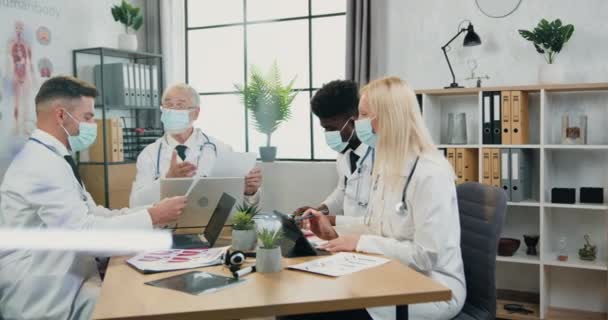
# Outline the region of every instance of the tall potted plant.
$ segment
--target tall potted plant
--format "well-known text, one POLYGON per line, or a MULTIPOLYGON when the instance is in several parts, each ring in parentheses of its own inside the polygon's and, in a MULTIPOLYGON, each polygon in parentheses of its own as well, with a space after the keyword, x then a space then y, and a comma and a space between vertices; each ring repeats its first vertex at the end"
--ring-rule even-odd
POLYGON ((120 6, 116 5, 111 8, 111 12, 114 20, 121 23, 125 29, 125 33, 119 35, 119 49, 132 51, 136 51, 138 44, 136 35, 132 33, 129 33, 129 30, 138 31, 143 24, 143 18, 139 7, 135 7, 125 0, 122 1, 120 6))
POLYGON ((537 52, 543 55, 547 63, 539 67, 539 83, 554 83, 563 81, 563 72, 560 66, 554 63, 557 56, 571 37, 574 31, 573 24, 563 25, 559 18, 549 23, 546 19, 542 19, 536 27, 531 31, 520 29, 519 34, 525 39, 532 42, 537 52))
POLYGON ((263 74, 256 66, 252 66, 250 78, 246 86, 234 85, 241 95, 245 107, 251 112, 257 131, 267 136, 266 142, 266 146, 260 147, 260 155, 263 162, 273 162, 276 157, 277 148, 271 145, 271 137, 281 123, 289 119, 291 115, 291 105, 297 93, 292 90, 295 78, 291 80, 287 85, 283 84, 278 66, 275 60, 267 74, 263 74))
POLYGON ((259 245, 256 251, 256 271, 261 272, 269 273, 272 272, 279 272, 281 269, 281 251, 279 243, 283 236, 281 224, 279 221, 272 219, 258 221, 256 224, 257 230, 257 236, 259 241, 259 245))
POLYGON ((257 206, 252 206, 245 203, 237 207, 237 211, 233 217, 232 234, 232 249, 240 251, 254 251, 257 240, 255 228, 254 216, 259 212, 257 206))

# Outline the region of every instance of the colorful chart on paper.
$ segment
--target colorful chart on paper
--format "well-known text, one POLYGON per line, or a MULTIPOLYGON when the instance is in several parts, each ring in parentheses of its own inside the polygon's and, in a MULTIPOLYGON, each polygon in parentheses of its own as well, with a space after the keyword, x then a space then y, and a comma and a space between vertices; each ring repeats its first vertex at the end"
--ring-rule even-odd
POLYGON ((227 251, 228 247, 220 247, 222 248, 199 249, 176 249, 146 252, 135 256, 126 261, 127 263, 142 272, 158 272, 196 268, 221 264, 224 253, 227 251))

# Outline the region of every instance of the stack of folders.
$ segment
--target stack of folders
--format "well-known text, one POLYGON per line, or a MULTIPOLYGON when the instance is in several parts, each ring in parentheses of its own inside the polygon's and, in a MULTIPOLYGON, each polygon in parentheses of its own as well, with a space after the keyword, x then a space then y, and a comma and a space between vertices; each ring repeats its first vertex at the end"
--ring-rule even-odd
POLYGON ((508 200, 514 202, 519 202, 527 200, 532 197, 532 157, 531 150, 521 149, 483 149, 483 174, 482 183, 503 188, 507 195, 508 200))
POLYGON ((137 157, 142 150, 147 146, 154 142, 163 135, 163 130, 159 128, 146 128, 148 129, 140 128, 123 128, 124 146, 124 156, 125 160, 137 160, 137 157))
POLYGON ((154 65, 131 63, 112 63, 103 65, 103 69, 97 64, 93 69, 95 85, 101 92, 96 101, 97 106, 102 104, 115 107, 147 107, 151 108, 159 105, 159 80, 158 67, 154 65), (103 86, 102 85, 102 73, 103 70, 103 86))
POLYGON ((500 188, 502 187, 501 176, 501 149, 483 149, 482 156, 483 157, 482 162, 482 183, 500 188))
MULTIPOLYGON (((106 160, 105 161, 110 162, 120 162, 124 161, 124 145, 122 125, 120 119, 117 118, 105 119, 106 160)), ((89 161, 94 162, 104 162, 104 152, 103 146, 104 136, 103 132, 104 122, 103 120, 96 120, 97 124, 97 138, 95 142, 89 149, 89 161)))
POLYGON ((478 182, 478 149, 470 148, 448 148, 446 149, 440 149, 443 151, 449 162, 452 166, 456 175, 457 181, 456 179, 457 184, 468 182, 478 182))
POLYGON ((529 140, 528 101, 528 97, 527 92, 521 91, 496 91, 494 92, 483 92, 482 110, 483 126, 482 143, 486 144, 527 144, 529 140))

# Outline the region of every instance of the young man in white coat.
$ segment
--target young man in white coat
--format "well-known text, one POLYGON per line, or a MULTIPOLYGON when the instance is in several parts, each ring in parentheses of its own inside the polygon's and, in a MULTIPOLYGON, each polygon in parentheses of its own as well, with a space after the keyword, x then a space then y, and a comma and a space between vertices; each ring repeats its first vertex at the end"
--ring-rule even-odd
MULTIPOLYGON (((41 87, 35 99, 37 118, 37 127, 23 148, 15 157, 10 165, 0 186, 0 228, 95 230, 121 229, 128 230, 152 230, 154 224, 165 224, 176 220, 186 205, 186 197, 177 197, 163 200, 148 208, 113 210, 97 207, 81 181, 71 153, 86 149, 95 141, 97 131, 94 116, 94 101, 97 91, 92 85, 71 77, 55 77, 46 81, 41 87)), ((0 252, 0 319, 89 319, 101 286, 95 256, 75 252, 14 250, 0 252)))
MULTIPOLYGON (((198 117, 200 113, 200 100, 198 92, 188 84, 178 84, 170 87, 165 91, 162 97, 161 118, 165 132, 164 136, 158 139, 143 150, 138 157, 136 178, 133 184, 130 200, 130 206, 146 205, 157 201, 160 197, 160 178, 206 177, 210 172, 219 153, 232 151, 232 147, 209 135, 197 128, 193 128, 193 123, 198 117)), ((245 201, 251 204, 258 204, 260 200, 262 177, 261 170, 256 167, 246 176, 244 189, 245 201)))
MULTIPOLYGON (((337 226, 363 224, 363 218, 366 213, 369 199, 371 180, 371 171, 373 166, 374 154, 373 148, 361 143, 355 132, 354 123, 358 116, 359 90, 356 82, 345 80, 337 80, 328 83, 318 90, 311 101, 311 110, 319 118, 321 126, 325 129, 325 139, 329 147, 338 153, 336 163, 338 174, 338 181, 335 189, 316 209, 326 214, 333 225, 337 226)), ((306 206, 296 210, 295 214, 301 214, 311 206, 306 206)))

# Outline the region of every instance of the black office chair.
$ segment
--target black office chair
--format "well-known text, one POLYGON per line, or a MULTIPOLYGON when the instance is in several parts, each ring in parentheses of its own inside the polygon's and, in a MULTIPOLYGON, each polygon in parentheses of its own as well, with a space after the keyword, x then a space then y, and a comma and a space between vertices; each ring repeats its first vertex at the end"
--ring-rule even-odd
POLYGON ((467 289, 467 296, 463 310, 452 320, 494 320, 496 315, 496 303, 495 270, 498 240, 500 236, 505 215, 506 207, 506 195, 502 189, 477 183, 467 183, 457 186, 458 203, 460 214, 461 236, 461 246, 467 289))

